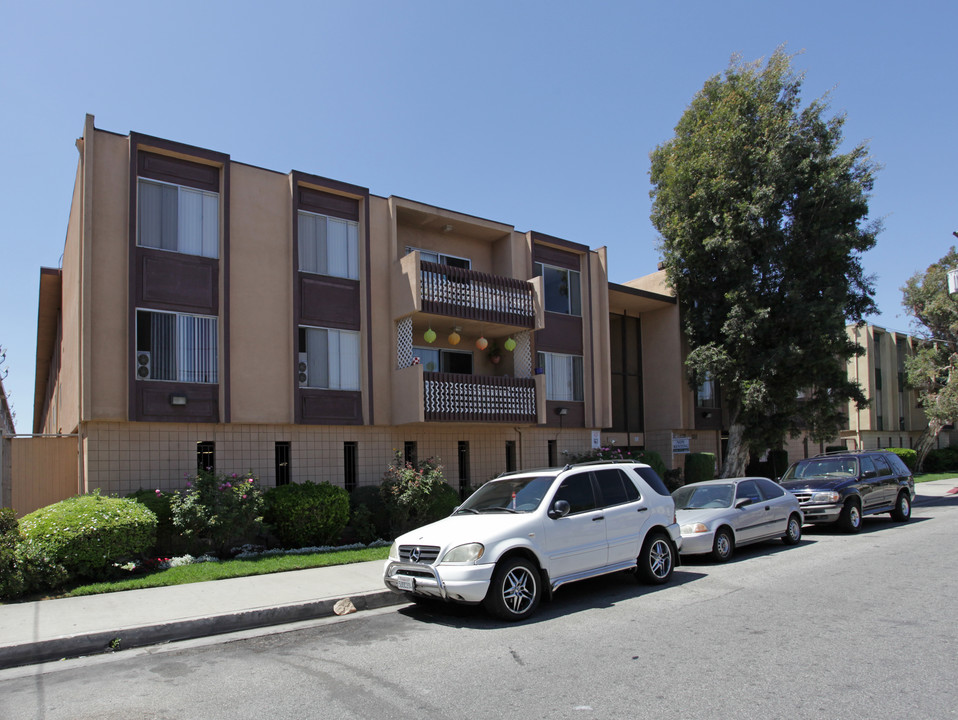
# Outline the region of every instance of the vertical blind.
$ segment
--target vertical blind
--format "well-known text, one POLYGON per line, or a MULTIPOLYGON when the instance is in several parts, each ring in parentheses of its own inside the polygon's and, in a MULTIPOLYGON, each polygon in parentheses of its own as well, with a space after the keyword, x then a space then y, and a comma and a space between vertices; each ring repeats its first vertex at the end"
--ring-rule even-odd
POLYGON ((138 186, 138 242, 139 246, 156 248, 212 258, 218 257, 219 228, 219 198, 218 194, 175 185, 166 184, 140 179, 138 186))
POLYGON ((317 328, 306 328, 306 341, 308 386, 327 389, 344 390, 360 390, 360 336, 357 332, 317 328))
POLYGON ((358 234, 358 223, 311 213, 299 211, 298 219, 299 271, 352 279, 359 279, 358 234))
POLYGON ((548 400, 563 401, 583 401, 584 397, 583 386, 583 356, 568 355, 549 353, 539 353, 539 363, 544 369, 546 377, 546 396, 548 400))
POLYGON ((149 347, 137 347, 138 351, 148 351, 151 355, 150 379, 197 383, 217 383, 217 318, 173 313, 138 311, 138 323, 149 323, 149 347))

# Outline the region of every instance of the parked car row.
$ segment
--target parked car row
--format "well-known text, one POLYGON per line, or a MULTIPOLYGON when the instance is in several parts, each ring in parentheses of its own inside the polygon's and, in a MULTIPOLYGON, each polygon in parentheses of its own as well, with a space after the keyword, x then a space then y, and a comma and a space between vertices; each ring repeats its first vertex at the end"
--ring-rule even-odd
POLYGON ((384 568, 384 584, 393 591, 406 594, 411 600, 437 599, 468 604, 483 604, 494 616, 513 621, 531 617, 542 600, 567 583, 627 569, 653 585, 668 582, 681 555, 709 554, 720 563, 729 560, 737 546, 777 538, 792 546, 800 541, 804 522, 838 521, 847 531, 858 531, 864 514, 890 512, 897 521, 909 519, 915 483, 902 462, 891 453, 869 453, 813 458, 795 463, 782 478, 783 484, 757 477, 715 480, 687 485, 671 494, 651 466, 631 461, 600 461, 504 474, 480 487, 451 516, 404 534, 393 543, 384 568))

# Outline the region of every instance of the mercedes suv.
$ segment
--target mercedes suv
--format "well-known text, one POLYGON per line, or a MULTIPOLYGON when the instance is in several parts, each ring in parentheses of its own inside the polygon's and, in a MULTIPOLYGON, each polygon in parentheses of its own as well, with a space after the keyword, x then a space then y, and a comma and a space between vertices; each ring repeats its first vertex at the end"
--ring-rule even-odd
POLYGON ((806 523, 837 523, 845 532, 856 533, 861 529, 863 516, 888 512, 896 521, 905 522, 911 517, 911 505, 915 495, 914 480, 911 472, 896 453, 885 451, 826 454, 797 461, 789 466, 779 483, 798 497, 806 523))
POLYGON ((664 483, 650 466, 634 462, 599 461, 555 468, 507 473, 483 485, 448 517, 400 536, 392 545, 384 569, 384 582, 390 590, 408 595, 410 599, 435 598, 467 604, 482 604, 495 616, 512 621, 525 619, 534 613, 542 597, 548 597, 563 584, 616 571, 633 570, 651 584, 667 583, 677 562, 682 537, 675 520, 674 503, 664 483))

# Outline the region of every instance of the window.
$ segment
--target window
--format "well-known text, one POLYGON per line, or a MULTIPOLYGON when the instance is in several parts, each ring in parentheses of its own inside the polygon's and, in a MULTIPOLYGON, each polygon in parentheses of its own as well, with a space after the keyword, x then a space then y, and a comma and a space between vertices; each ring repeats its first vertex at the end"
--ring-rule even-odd
POLYGON ((161 380, 194 383, 217 383, 217 365, 218 319, 214 317, 155 311, 137 310, 136 340, 137 379, 161 380))
POLYGON ((357 280, 359 279, 359 258, 358 223, 314 213, 298 211, 298 237, 299 271, 357 280))
POLYGON ((178 185, 139 178, 137 210, 138 220, 138 246, 155 248, 211 258, 218 258, 219 230, 219 194, 178 185))
POLYGON ((421 261, 431 262, 444 265, 466 269, 471 269, 471 259, 453 256, 409 246, 406 246, 405 251, 407 255, 414 251, 419 250, 421 261))
POLYGON ((460 496, 463 500, 468 493, 471 477, 470 464, 470 450, 468 441, 458 441, 458 460, 459 476, 460 496))
POLYGON ((358 442, 354 441, 345 441, 343 446, 344 468, 344 486, 346 490, 351 492, 357 486, 358 472, 358 442))
POLYGON ((505 458, 506 472, 512 472, 517 469, 516 442, 511 440, 505 442, 505 458))
POLYGON ((578 473, 563 480, 554 497, 554 501, 565 500, 570 504, 570 514, 585 512, 596 508, 596 502, 593 487, 589 473, 578 473))
POLYGON ((300 327, 299 332, 299 346, 300 386, 335 390, 360 391, 360 333, 353 331, 300 327))
POLYGON ((764 498, 768 500, 784 496, 784 489, 770 480, 762 478, 756 480, 764 498))
POLYGON ((546 311, 579 316, 581 315, 581 295, 580 272, 552 266, 541 263, 534 263, 535 276, 543 276, 543 281, 546 311))
POLYGON ((537 354, 537 365, 543 368, 546 376, 546 399, 556 401, 584 401, 583 378, 583 356, 568 355, 542 352, 537 354))
POLYGON ((204 471, 215 472, 215 442, 211 441, 201 441, 197 443, 197 471, 200 472, 204 471))
POLYGON ((417 441, 404 441, 404 460, 405 462, 414 466, 417 464, 418 454, 417 441))
POLYGON ((277 486, 290 484, 290 467, 291 445, 290 441, 277 441, 275 444, 275 459, 276 481, 277 486))
POLYGON ((633 484, 625 479, 621 471, 614 469, 595 470, 594 474, 599 486, 602 497, 602 507, 627 503, 638 499, 638 492, 633 484), (632 492, 629 492, 630 487, 632 492))
POLYGON ((430 372, 442 372, 464 374, 473 374, 473 355, 469 352, 445 350, 433 348, 413 347, 413 353, 415 357, 419 357, 425 371, 430 372))
POLYGON ((557 441, 553 439, 547 441, 548 467, 556 467, 558 464, 558 460, 557 441))
POLYGON ((716 388, 716 384, 713 378, 707 374, 701 383, 697 386, 696 395, 696 406, 702 408, 714 408, 718 407, 716 388))
POLYGON ((760 503, 762 499, 755 481, 748 480, 739 484, 736 495, 736 500, 748 499, 753 503, 760 503))

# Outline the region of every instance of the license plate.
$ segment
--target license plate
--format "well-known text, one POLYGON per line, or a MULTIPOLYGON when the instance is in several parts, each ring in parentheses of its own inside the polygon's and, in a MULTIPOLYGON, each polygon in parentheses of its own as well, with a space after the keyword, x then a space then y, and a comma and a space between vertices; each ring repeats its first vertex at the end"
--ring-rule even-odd
POLYGON ((405 591, 413 591, 415 588, 415 580, 412 576, 398 575, 396 577, 398 589, 405 591))

